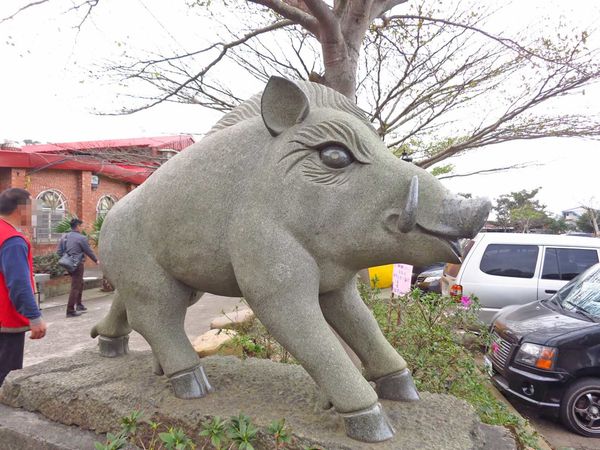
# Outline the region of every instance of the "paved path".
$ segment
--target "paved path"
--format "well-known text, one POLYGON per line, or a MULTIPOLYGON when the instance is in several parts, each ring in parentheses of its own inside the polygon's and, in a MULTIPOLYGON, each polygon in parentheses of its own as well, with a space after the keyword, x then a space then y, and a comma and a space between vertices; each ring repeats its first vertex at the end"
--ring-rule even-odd
POLYGON ((530 421, 535 428, 555 450, 596 450, 600 449, 600 438, 589 438, 573 433, 568 430, 557 420, 555 420, 540 413, 539 409, 533 406, 529 406, 517 401, 511 401, 512 405, 518 410, 521 415, 530 421))
MULTIPOLYGON (((41 340, 34 340, 26 339, 24 366, 29 366, 57 356, 69 356, 85 348, 92 348, 96 346, 96 339, 91 339, 90 330, 97 322, 107 314, 114 294, 101 292, 98 288, 84 291, 83 301, 89 310, 81 316, 73 318, 65 318, 66 312, 67 295, 48 299, 42 303, 43 314, 48 326, 47 336, 41 340)), ((241 299, 215 296, 211 294, 205 294, 197 303, 188 309, 185 324, 185 329, 190 340, 208 330, 211 320, 223 312, 233 311, 237 307, 242 307, 241 299)), ((150 348, 143 338, 137 332, 132 332, 130 336, 130 348, 134 350, 145 350, 150 348)))

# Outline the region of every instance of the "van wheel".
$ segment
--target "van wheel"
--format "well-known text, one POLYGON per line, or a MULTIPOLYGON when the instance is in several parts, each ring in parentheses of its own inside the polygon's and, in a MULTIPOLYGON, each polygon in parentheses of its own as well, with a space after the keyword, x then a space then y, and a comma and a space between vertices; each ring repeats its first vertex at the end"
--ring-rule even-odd
POLYGON ((600 378, 583 378, 573 383, 565 392, 562 399, 560 407, 560 413, 561 421, 571 430, 579 434, 590 437, 600 437, 600 378))

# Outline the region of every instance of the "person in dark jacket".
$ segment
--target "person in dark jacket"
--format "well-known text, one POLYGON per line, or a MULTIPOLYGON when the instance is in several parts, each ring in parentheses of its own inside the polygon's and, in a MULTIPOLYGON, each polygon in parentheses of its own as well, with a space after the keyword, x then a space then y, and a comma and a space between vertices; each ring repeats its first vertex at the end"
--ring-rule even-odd
POLYGON ((26 331, 31 330, 30 339, 40 339, 45 336, 47 327, 43 319, 34 296, 33 261, 31 246, 27 238, 17 228, 31 225, 31 205, 30 194, 25 189, 11 188, 0 193, 0 387, 9 372, 22 368, 24 352, 24 339, 26 331))
POLYGON ((77 267, 71 274, 71 289, 67 306, 66 317, 77 317, 88 309, 82 303, 83 281, 85 255, 89 257, 98 265, 98 259, 90 247, 87 238, 81 234, 81 226, 83 222, 75 217, 70 223, 72 232, 67 233, 60 241, 57 250, 59 257, 66 253, 72 258, 79 262, 77 267))

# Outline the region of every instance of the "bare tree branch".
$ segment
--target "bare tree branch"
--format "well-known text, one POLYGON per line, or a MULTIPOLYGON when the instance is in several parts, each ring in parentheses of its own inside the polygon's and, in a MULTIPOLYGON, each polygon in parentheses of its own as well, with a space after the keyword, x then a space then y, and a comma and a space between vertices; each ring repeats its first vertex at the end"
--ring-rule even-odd
POLYGON ((462 177, 466 177, 476 175, 490 174, 495 173, 506 171, 514 169, 519 169, 529 167, 540 166, 541 164, 530 162, 526 163, 516 164, 504 167, 488 169, 484 169, 472 172, 460 174, 451 174, 437 177, 439 180, 444 179, 457 178, 462 177))
POLYGON ((372 20, 380 16, 386 12, 399 5, 407 2, 409 0, 375 0, 371 7, 370 14, 370 19, 372 20))
POLYGON ((317 19, 301 9, 297 6, 292 5, 291 3, 300 3, 290 1, 286 2, 279 0, 248 0, 251 2, 265 6, 289 20, 300 25, 309 31, 318 38, 319 34, 319 25, 317 19))
POLYGON ((444 19, 415 15, 394 15, 386 19, 390 21, 398 20, 417 20, 438 23, 455 27, 464 28, 478 33, 488 38, 498 42, 510 49, 523 53, 531 57, 538 58, 547 62, 556 63, 564 63, 562 61, 546 57, 540 53, 533 52, 512 39, 494 35, 480 28, 467 24, 452 21, 444 19))
MULTIPOLYGON (((214 48, 221 47, 220 51, 216 57, 201 70, 193 75, 187 77, 186 81, 180 82, 163 77, 166 81, 170 81, 174 88, 151 102, 139 107, 132 108, 122 112, 109 114, 110 115, 130 114, 144 110, 171 99, 177 96, 187 87, 194 82, 201 79, 215 66, 222 60, 230 49, 243 44, 253 38, 262 34, 289 26, 295 24, 290 20, 282 20, 267 26, 251 31, 240 38, 227 43, 220 43, 212 45, 201 51, 194 53, 197 54, 214 48)), ((151 82, 148 77, 142 76, 151 65, 155 64, 155 61, 144 61, 142 69, 131 74, 127 77, 137 77, 151 82)), ((162 58, 156 62, 169 62, 179 59, 177 56, 170 58, 162 58)), ((116 69, 126 69, 124 66, 116 69)))
POLYGON ((77 4, 70 8, 67 12, 73 11, 77 11, 81 8, 88 7, 79 23, 75 28, 81 31, 81 26, 83 25, 90 15, 93 9, 93 8, 97 6, 100 0, 84 0, 81 4, 77 4))
POLYGON ((304 2, 315 18, 316 18, 320 25, 320 35, 325 34, 330 38, 341 39, 341 31, 339 28, 339 23, 337 18, 327 4, 322 0, 304 0, 304 2))
POLYGON ((4 22, 12 19, 17 16, 17 15, 23 11, 32 7, 40 5, 48 2, 52 0, 39 0, 27 4, 23 6, 16 11, 12 14, 4 18, 0 19, 0 24, 4 22))

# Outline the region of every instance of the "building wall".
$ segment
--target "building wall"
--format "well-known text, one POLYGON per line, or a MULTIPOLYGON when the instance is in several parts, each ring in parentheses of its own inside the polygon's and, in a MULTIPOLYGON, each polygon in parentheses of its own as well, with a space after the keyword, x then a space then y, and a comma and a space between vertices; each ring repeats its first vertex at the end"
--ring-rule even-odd
POLYGON ((72 171, 50 170, 45 170, 33 174, 26 177, 25 187, 31 194, 34 199, 42 192, 49 189, 57 190, 66 198, 66 212, 77 214, 77 209, 78 191, 79 187, 78 182, 78 172, 72 171))
POLYGON ((0 168, 0 192, 1 192, 10 187, 11 175, 11 169, 9 168, 0 168))
POLYGON ((91 202, 93 206, 94 216, 94 220, 96 214, 97 206, 99 201, 103 196, 108 195, 112 197, 117 201, 124 197, 131 189, 127 183, 120 182, 106 177, 100 176, 99 179, 99 184, 97 189, 92 191, 91 198, 91 202))
MULTIPOLYGON (((17 187, 27 189, 35 199, 43 191, 51 189, 60 192, 66 200, 66 212, 77 216, 84 221, 84 228, 91 229, 93 223, 96 219, 98 202, 105 195, 109 195, 116 200, 120 199, 133 189, 133 185, 101 176, 99 178, 99 185, 95 190, 91 187, 92 173, 88 171, 44 170, 29 175, 26 169, 18 168, 8 169, 0 169, 0 191, 10 187, 17 187)), ((57 246, 57 242, 41 243, 32 242, 34 255, 39 255, 54 252, 57 246)), ((33 234, 33 229, 24 230, 31 240, 33 234)))

